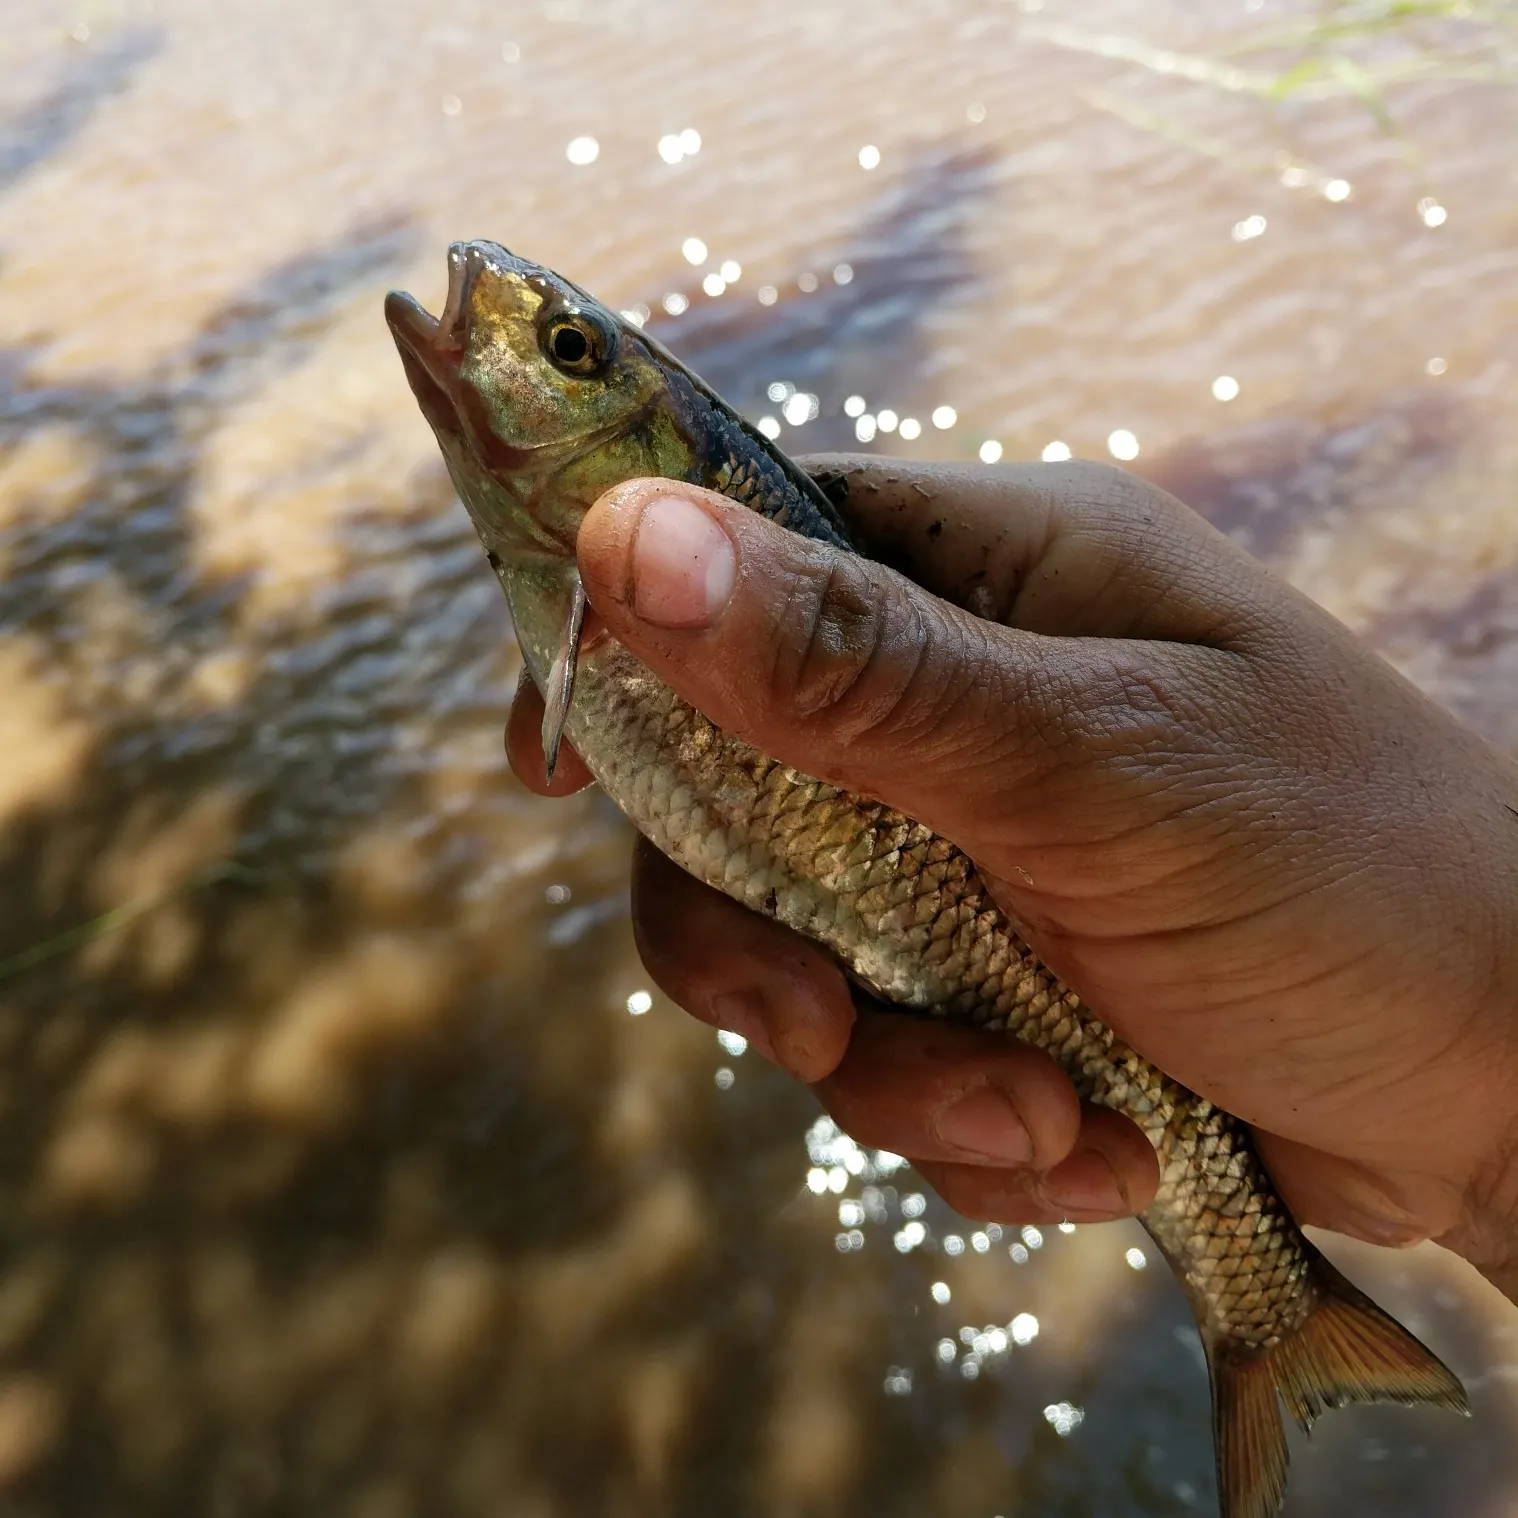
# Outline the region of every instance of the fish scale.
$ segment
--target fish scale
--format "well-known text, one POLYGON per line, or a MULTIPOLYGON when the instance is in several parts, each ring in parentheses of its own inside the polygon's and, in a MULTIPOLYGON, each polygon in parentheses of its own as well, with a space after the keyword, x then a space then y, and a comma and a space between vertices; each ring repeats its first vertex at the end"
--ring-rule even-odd
POLYGON ((583 656, 566 734, 605 788, 658 849, 698 878, 840 953, 855 979, 882 1000, 936 1017, 1004 1031, 1053 1055, 1070 1073, 1081 1098, 1126 1114, 1141 1125, 1161 1160, 1161 1189, 1141 1219, 1217 1331, 1245 1349, 1271 1348, 1310 1314, 1320 1291, 1307 1267, 1314 1254, 1271 1185, 1243 1125, 1164 1075, 1121 1041, 1022 942, 990 897, 968 855, 907 816, 782 765, 712 725, 610 641, 583 656), (881 866, 880 878, 856 875, 881 866))
POLYGON ((837 552, 857 553, 833 504, 816 484, 655 341, 566 280, 483 241, 449 249, 450 292, 441 324, 406 296, 390 295, 385 308, 409 381, 505 591, 529 673, 546 693, 545 754, 554 755, 562 730, 605 791, 657 848, 696 878, 831 949, 854 980, 896 1011, 1003 1031, 1050 1054, 1068 1073, 1081 1099, 1126 1115, 1144 1132, 1157 1153, 1162 1179, 1142 1221, 1178 1277, 1197 1319, 1212 1381, 1220 1508, 1225 1518, 1275 1518, 1284 1494, 1288 1458, 1279 1404, 1306 1428, 1323 1409, 1357 1401, 1427 1402, 1466 1411, 1460 1382, 1432 1353, 1346 1280, 1305 1238, 1271 1183, 1245 1124, 1166 1076, 1125 1043, 1022 942, 963 851, 904 814, 784 765, 716 727, 609 636, 579 647, 584 601, 573 550, 580 517, 605 489, 629 478, 659 476, 704 485, 837 552), (576 336, 560 353, 555 339, 567 326, 576 336))

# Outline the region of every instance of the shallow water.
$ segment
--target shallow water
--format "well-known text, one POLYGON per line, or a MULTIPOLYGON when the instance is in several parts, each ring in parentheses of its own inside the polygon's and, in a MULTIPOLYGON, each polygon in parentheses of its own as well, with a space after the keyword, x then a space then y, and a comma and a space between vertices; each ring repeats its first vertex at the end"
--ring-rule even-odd
MULTIPOLYGON (((1518 750, 1515 92, 1492 83, 1429 81, 1395 97, 1415 163, 1352 101, 1279 109, 1063 45, 1101 33, 1213 49, 1292 12, 1114 0, 1026 9, 923 0, 718 7, 674 0, 352 5, 10 2, 0 74, 0 960, 117 908, 115 927, 0 982, 0 1497, 7 1515, 499 1515, 515 1518, 1208 1513, 1212 1499, 1205 1377, 1184 1304, 1134 1226, 991 1237, 821 1129, 811 1099, 645 992, 626 919, 627 826, 595 796, 553 805, 526 796, 505 770, 499 731, 518 665, 505 610, 405 386, 378 307, 392 285, 438 304, 449 238, 494 236, 632 307, 750 415, 783 417, 789 384, 820 411, 781 433, 792 452, 851 441, 848 395, 921 423, 870 445, 914 456, 1037 455, 1055 440, 1095 457, 1125 428, 1143 468, 1282 569, 1476 727, 1518 750), (700 151, 669 164, 658 140, 691 127, 700 151), (701 279, 728 258, 742 273, 717 297, 701 279)), ((1336 1414, 1297 1455, 1292 1515, 1518 1512, 1518 1322, 1450 1258, 1340 1249, 1351 1271, 1467 1377, 1475 1421, 1391 1409, 1336 1414)))

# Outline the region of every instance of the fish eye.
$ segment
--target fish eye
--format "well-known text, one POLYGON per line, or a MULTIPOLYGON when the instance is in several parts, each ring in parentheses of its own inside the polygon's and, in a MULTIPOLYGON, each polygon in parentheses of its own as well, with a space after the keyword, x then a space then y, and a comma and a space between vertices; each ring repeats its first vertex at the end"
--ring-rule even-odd
POLYGON ((571 375, 582 376, 593 374, 607 362, 613 350, 614 334, 610 332, 587 311, 562 309, 551 314, 542 326, 541 345, 546 355, 559 369, 571 375))

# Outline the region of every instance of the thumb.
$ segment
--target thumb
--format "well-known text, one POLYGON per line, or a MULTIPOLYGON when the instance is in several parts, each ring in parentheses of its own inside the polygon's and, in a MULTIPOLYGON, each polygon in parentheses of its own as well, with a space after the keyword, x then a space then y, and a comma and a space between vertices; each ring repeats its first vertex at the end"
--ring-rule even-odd
POLYGON ((582 523, 577 550, 586 592, 612 634, 712 722, 797 769, 887 802, 953 839, 974 838, 983 863, 995 871, 997 844, 1018 845, 1017 822, 1036 810, 1045 843, 1059 796, 1078 803, 1082 829, 1102 828, 1103 797, 1079 778, 1102 770, 1110 800, 1126 810, 1109 825, 1122 832, 1138 821, 1128 804, 1154 786, 1152 760, 1210 744, 1205 734, 1183 732, 1193 704, 1167 697, 1180 684, 1193 695, 1198 671, 1177 667, 1233 657, 1202 647, 1151 642, 1042 636, 978 619, 881 565, 785 530, 751 510, 696 486, 644 479, 616 487, 595 504, 582 523))

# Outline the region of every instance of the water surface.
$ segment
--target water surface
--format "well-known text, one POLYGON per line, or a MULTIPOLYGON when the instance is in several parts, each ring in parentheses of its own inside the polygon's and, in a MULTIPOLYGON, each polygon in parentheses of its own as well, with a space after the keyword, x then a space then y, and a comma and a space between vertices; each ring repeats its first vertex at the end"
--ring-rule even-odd
MULTIPOLYGON (((847 397, 910 420, 868 446, 911 456, 1109 454, 1109 441, 1315 595, 1468 722, 1518 750, 1518 325, 1514 92, 1492 82, 1429 80, 1395 99, 1416 162, 1354 101, 1295 102, 1279 110, 1049 39, 1048 26, 1213 50, 1295 11, 1116 0, 1027 7, 909 0, 719 7, 690 0, 317 4, 270 0, 9 3, 0 76, 0 960, 118 908, 126 920, 0 984, 0 1506, 21 1518, 108 1514, 387 1518, 801 1518, 1187 1515, 1212 1511, 1206 1381, 1184 1304, 1136 1226, 1004 1234, 952 1216, 912 1176, 825 1130, 809 1097, 649 994, 626 924, 628 827, 595 795, 553 805, 527 796, 506 772, 499 734, 518 666, 507 614, 404 383, 378 305, 392 285, 440 302, 448 239, 493 236, 633 309, 794 452, 853 440, 847 397), (700 149, 667 162, 659 141, 692 129, 700 149), (739 275, 715 296, 702 283, 731 259, 739 275)), ((1457 1261, 1342 1248, 1348 1268, 1467 1377, 1478 1418, 1382 1409, 1335 1415, 1297 1458, 1293 1516, 1518 1512, 1518 1323, 1457 1261)))

